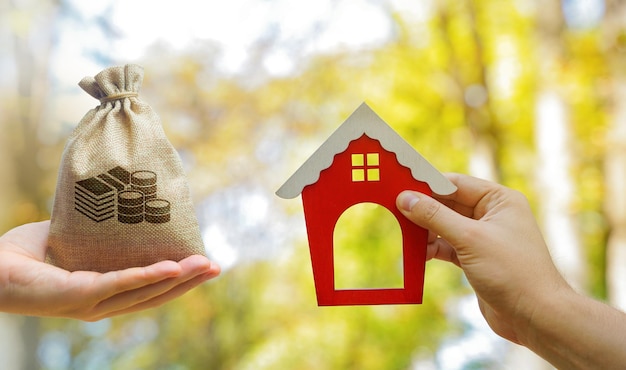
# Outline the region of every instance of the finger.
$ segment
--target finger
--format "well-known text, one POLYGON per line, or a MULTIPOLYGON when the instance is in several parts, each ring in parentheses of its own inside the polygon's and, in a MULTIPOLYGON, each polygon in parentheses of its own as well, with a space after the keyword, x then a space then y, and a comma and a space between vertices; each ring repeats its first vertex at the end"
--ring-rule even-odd
POLYGON ((492 182, 466 175, 453 173, 450 173, 445 175, 457 188, 456 192, 449 195, 441 195, 433 194, 433 197, 458 212, 467 216, 472 216, 473 208, 499 185, 492 182))
POLYGON ((429 230, 428 237, 428 243, 434 243, 439 237, 439 235, 438 235, 432 231, 429 230))
POLYGON ((192 279, 176 286, 163 294, 156 296, 146 301, 140 302, 136 304, 117 311, 107 313, 104 317, 108 317, 131 313, 158 307, 166 303, 183 295, 194 288, 210 279, 211 279, 217 276, 216 274, 204 274, 195 277, 192 279))
POLYGON ((427 261, 434 258, 440 260, 453 263, 458 266, 461 267, 460 263, 455 250, 445 239, 441 238, 437 238, 435 241, 431 242, 427 245, 427 261))
POLYGON ((180 265, 173 261, 162 261, 146 267, 136 267, 123 270, 107 272, 99 276, 94 283, 97 285, 94 287, 97 291, 101 300, 114 296, 127 291, 131 291, 146 286, 151 285, 169 278, 177 277, 182 273, 182 269, 180 265))
POLYGON ((130 291, 155 284, 161 281, 179 276, 183 269, 174 261, 163 261, 146 267, 131 268, 124 270, 101 273, 89 271, 82 271, 68 272, 57 267, 39 262, 35 262, 35 265, 41 265, 35 278, 26 277, 33 281, 32 289, 28 289, 31 295, 38 301, 52 303, 49 305, 39 305, 42 311, 53 310, 46 315, 81 318, 91 316, 100 303, 123 292, 130 291))
POLYGON ((436 200, 424 194, 413 191, 402 191, 397 198, 397 207, 403 214, 407 218, 418 225, 439 235, 448 241, 454 246, 457 242, 462 240, 462 234, 464 230, 472 226, 473 220, 462 215, 452 210, 436 200))
POLYGON ((130 290, 122 291, 104 300, 97 305, 97 312, 113 312, 122 310, 136 305, 142 302, 148 301, 169 291, 175 287, 193 279, 199 276, 205 276, 204 280, 217 276, 220 272, 219 266, 202 256, 190 256, 179 262, 178 264, 181 269, 179 276, 158 280, 150 284, 136 285, 134 289, 130 290))

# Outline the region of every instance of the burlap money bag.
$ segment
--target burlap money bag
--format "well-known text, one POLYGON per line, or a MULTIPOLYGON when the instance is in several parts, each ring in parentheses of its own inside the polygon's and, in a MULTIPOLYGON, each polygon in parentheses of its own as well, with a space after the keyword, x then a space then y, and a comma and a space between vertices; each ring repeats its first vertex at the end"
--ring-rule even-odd
POLYGON ((144 266, 163 260, 179 260, 193 254, 205 254, 186 179, 177 153, 165 136, 160 119, 150 106, 139 99, 138 94, 143 78, 143 69, 135 64, 105 69, 94 77, 85 77, 78 85, 101 103, 86 114, 68 139, 62 158, 52 213, 48 253, 48 261, 69 271, 84 270, 104 272, 138 266, 144 266))

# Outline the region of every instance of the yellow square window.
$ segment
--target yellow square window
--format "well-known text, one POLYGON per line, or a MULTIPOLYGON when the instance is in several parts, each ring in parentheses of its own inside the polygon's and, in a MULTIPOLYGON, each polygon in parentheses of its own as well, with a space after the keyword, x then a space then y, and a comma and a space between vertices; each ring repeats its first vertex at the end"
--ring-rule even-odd
POLYGON ((367 172, 367 180, 370 181, 380 181, 380 172, 378 168, 374 168, 372 169, 368 169, 367 172))
POLYGON ((363 169, 353 169, 352 172, 352 181, 355 182, 360 182, 365 181, 365 170, 363 169))
POLYGON ((379 153, 368 153, 367 156, 367 165, 370 166, 379 166, 379 153))
POLYGON ((352 166, 364 166, 364 155, 362 154, 352 154, 351 156, 352 166))

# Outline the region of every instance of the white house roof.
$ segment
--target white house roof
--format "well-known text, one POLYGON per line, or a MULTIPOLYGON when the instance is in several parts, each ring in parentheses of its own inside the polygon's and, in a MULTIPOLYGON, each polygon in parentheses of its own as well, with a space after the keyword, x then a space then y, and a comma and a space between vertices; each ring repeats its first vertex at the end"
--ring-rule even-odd
POLYGON ((336 154, 344 152, 352 141, 359 138, 364 134, 371 138, 379 141, 383 148, 396 154, 398 162, 411 170, 412 177, 418 181, 427 183, 434 193, 442 195, 450 194, 456 191, 456 187, 403 139, 372 110, 366 103, 362 103, 347 119, 280 188, 276 194, 282 198, 288 199, 297 197, 305 187, 318 181, 321 171, 331 166, 336 154))

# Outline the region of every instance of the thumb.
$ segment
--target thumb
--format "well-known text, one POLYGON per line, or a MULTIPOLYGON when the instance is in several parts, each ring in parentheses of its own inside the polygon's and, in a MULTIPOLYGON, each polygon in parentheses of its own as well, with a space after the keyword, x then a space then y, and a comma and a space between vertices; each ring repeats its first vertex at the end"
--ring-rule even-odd
POLYGON ((431 231, 445 239, 454 246, 462 238, 461 232, 472 220, 465 217, 452 210, 433 198, 424 194, 414 191, 406 191, 400 193, 396 200, 396 205, 405 217, 419 226, 431 231))

